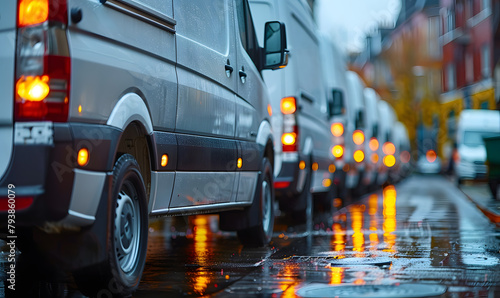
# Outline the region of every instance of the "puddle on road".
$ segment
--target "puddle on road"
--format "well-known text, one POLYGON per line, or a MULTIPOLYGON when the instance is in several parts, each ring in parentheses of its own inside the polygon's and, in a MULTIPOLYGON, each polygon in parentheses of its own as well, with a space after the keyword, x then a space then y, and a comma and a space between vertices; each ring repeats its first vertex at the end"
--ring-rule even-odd
POLYGON ((407 298, 430 297, 440 296, 445 293, 447 288, 445 286, 437 285, 417 284, 414 283, 410 284, 378 285, 368 285, 356 286, 350 285, 332 286, 321 284, 314 284, 305 286, 297 290, 296 294, 300 297, 326 297, 349 298, 367 297, 376 298, 407 298))

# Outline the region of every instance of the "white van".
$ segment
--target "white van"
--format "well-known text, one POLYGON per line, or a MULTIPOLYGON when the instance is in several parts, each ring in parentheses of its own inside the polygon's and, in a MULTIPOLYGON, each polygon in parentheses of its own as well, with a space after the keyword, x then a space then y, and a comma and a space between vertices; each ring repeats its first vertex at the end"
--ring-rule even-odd
POLYGON ((461 184, 463 180, 478 179, 486 179, 487 167, 485 164, 486 158, 486 150, 482 138, 490 134, 495 134, 500 132, 500 112, 496 110, 476 110, 469 109, 461 111, 459 116, 456 139, 457 144, 458 160, 456 164, 455 171, 457 183, 461 184))
MULTIPOLYGON (((263 77, 269 89, 272 109, 272 122, 276 155, 274 188, 281 210, 291 215, 291 219, 297 223, 308 221, 312 216, 313 194, 320 196, 331 191, 333 174, 330 167, 333 163, 333 156, 331 152, 332 136, 330 129, 326 96, 321 68, 323 62, 320 57, 319 44, 319 36, 313 19, 311 9, 305 0, 249 0, 258 34, 262 31, 266 22, 275 19, 285 23, 287 27, 287 45, 289 52, 287 67, 281 71, 263 71, 263 77)), ((261 45, 264 39, 264 35, 258 35, 261 45)))
POLYGON ((354 144, 350 152, 346 150, 345 154, 349 154, 353 156, 352 163, 347 165, 347 171, 346 186, 351 195, 358 196, 364 193, 363 178, 366 167, 366 151, 365 142, 366 137, 365 133, 366 123, 366 112, 364 96, 364 90, 366 87, 360 76, 356 73, 352 71, 347 71, 347 88, 348 94, 346 104, 350 106, 347 110, 351 113, 347 117, 353 120, 354 127, 351 135, 347 136, 354 144))
POLYGON ((383 100, 379 100, 377 105, 379 118, 379 140, 380 144, 379 149, 379 155, 382 161, 382 164, 379 170, 377 181, 378 185, 382 185, 389 181, 391 171, 396 162, 396 150, 394 144, 393 128, 397 120, 395 112, 391 105, 387 102, 383 100))
MULTIPOLYGON (((348 97, 347 82, 346 74, 347 68, 345 58, 338 47, 336 47, 324 33, 320 41, 321 58, 323 62, 323 74, 328 102, 329 112, 331 116, 330 121, 330 129, 333 136, 332 152, 335 158, 334 165, 334 174, 335 198, 340 198, 342 204, 347 204, 346 181, 347 173, 354 162, 352 154, 355 145, 352 139, 352 134, 355 129, 355 118, 351 117, 356 113, 352 112, 353 107, 348 97)), ((330 200, 325 200, 324 207, 332 206, 330 200)))
POLYGON ((381 99, 379 94, 373 88, 364 88, 364 94, 366 114, 365 116, 366 122, 365 133, 366 139, 365 143, 366 161, 366 170, 363 179, 363 184, 365 187, 372 188, 376 186, 378 174, 382 161, 379 155, 379 150, 380 144, 379 139, 379 122, 380 122, 378 110, 378 103, 381 99))
MULTIPOLYGON (((17 246, 22 252, 21 258, 40 256, 56 269, 43 267, 43 273, 61 270, 72 273, 82 292, 88 296, 127 297, 138 287, 146 259, 149 217, 228 212, 221 214, 221 228, 236 230, 244 245, 266 245, 273 233, 274 213, 273 171, 275 139, 272 133, 268 93, 260 73, 265 69, 277 69, 285 65, 286 34, 282 23, 274 22, 259 26, 267 40, 259 48, 247 0, 47 0, 43 1, 3 0, 0 5, 0 178, 0 227, 7 228, 7 218, 15 220, 17 246), (15 198, 15 204, 6 204, 15 198)), ((25 290, 23 297, 33 297, 39 293, 36 287, 18 287, 16 294, 25 290)))
POLYGON ((405 125, 400 121, 396 121, 392 129, 393 141, 395 148, 395 162, 393 175, 391 177, 392 182, 396 182, 408 175, 411 169, 411 165, 410 161, 411 157, 411 147, 407 129, 405 125))

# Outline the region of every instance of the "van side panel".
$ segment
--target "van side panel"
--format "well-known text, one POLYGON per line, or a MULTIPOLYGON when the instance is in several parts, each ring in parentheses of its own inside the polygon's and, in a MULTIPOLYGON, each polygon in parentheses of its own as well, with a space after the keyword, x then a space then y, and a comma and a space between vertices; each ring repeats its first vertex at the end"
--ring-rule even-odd
MULTIPOLYGON (((81 9, 83 18, 79 23, 69 25, 68 36, 70 47, 72 73, 70 103, 70 121, 105 123, 118 100, 126 93, 135 92, 146 101, 155 129, 171 131, 175 126, 175 118, 177 90, 175 68, 176 51, 174 33, 170 31, 148 23, 144 20, 118 10, 107 4, 101 4, 96 0, 71 0, 68 10, 75 8, 81 9)), ((171 1, 166 1, 162 9, 167 13, 171 13, 172 8, 171 1)), ((157 11, 155 15, 143 14, 145 18, 159 18, 157 11)), ((144 0, 139 4, 149 3, 154 7, 154 1, 144 0)), ((127 0, 126 3, 137 4, 131 0, 127 0)))
POLYGON ((292 1, 283 7, 285 11, 285 22, 287 26, 287 39, 290 51, 289 65, 285 68, 286 80, 292 80, 296 84, 287 84, 284 96, 295 95, 301 110, 298 114, 300 148, 306 148, 306 142, 312 141, 312 152, 300 152, 304 154, 311 154, 314 163, 318 163, 318 170, 313 172, 312 186, 313 192, 324 191, 322 184, 323 177, 329 177, 328 167, 331 161, 330 149, 332 142, 332 136, 329 129, 329 123, 327 117, 326 96, 324 91, 322 67, 320 55, 318 34, 314 23, 298 1, 292 1))
POLYGON ((179 88, 178 98, 176 132, 187 133, 192 133, 230 138, 234 138, 235 131, 236 105, 234 95, 237 74, 233 25, 232 12, 233 8, 232 1, 224 0, 209 1, 199 0, 182 1, 174 0, 174 11, 178 27, 177 36, 177 69, 179 88), (232 72, 226 73, 226 65, 233 68, 232 72), (197 11, 192 13, 185 13, 189 11, 197 11), (230 13, 220 13, 226 10, 230 13))
POLYGON ((14 101, 13 97, 14 91, 14 72, 16 40, 16 32, 15 28, 16 22, 16 1, 2 1, 2 10, 0 20, 0 79, 0 133, 0 181, 8 168, 10 163, 13 146, 13 105, 14 101))

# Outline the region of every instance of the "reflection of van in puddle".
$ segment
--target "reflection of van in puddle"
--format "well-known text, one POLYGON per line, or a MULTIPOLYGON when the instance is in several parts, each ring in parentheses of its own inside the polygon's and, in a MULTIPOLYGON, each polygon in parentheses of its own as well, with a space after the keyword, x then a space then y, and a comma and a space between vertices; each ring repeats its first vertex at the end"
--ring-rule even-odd
POLYGON ((460 115, 457 130, 457 147, 459 159, 456 166, 457 183, 462 183, 464 179, 481 179, 486 177, 487 169, 485 164, 486 158, 486 152, 482 137, 496 133, 500 133, 500 114, 498 111, 486 110, 463 110, 460 115))

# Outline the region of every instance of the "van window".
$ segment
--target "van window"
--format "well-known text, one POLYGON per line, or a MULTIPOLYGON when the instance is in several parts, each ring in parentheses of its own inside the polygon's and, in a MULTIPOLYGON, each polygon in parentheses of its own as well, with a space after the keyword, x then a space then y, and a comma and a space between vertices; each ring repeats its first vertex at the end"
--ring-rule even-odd
POLYGON ((258 65, 259 57, 259 46, 258 44, 252 17, 249 6, 247 0, 237 0, 236 3, 238 22, 239 31, 242 44, 244 48, 253 61, 255 65, 258 65))
POLYGON ((228 48, 229 34, 229 21, 227 18, 229 9, 227 0, 213 0, 209 1, 203 0, 196 0, 182 1, 176 1, 174 6, 175 12, 175 18, 177 22, 177 34, 184 36, 197 42, 222 54, 226 53, 228 48))
POLYGON ((344 103, 343 98, 340 92, 333 92, 333 100, 332 111, 332 115, 340 115, 344 114, 344 103))
POLYGON ((475 147, 484 146, 483 140, 482 137, 488 135, 488 133, 479 131, 465 131, 464 134, 463 141, 464 145, 471 147, 475 147))
POLYGON ((255 26, 257 38, 260 46, 263 47, 264 45, 264 24, 269 21, 273 21, 273 15, 271 3, 252 2, 251 0, 250 5, 252 14, 255 26))

